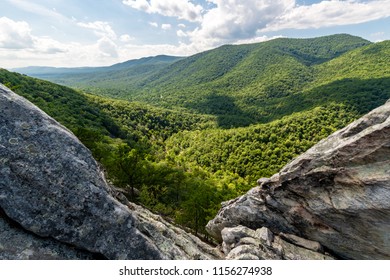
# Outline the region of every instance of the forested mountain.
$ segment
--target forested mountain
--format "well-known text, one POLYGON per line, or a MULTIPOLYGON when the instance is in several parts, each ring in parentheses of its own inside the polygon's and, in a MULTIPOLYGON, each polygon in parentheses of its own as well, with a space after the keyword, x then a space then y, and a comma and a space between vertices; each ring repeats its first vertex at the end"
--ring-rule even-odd
POLYGON ((279 39, 258 44, 225 46, 186 58, 160 56, 127 62, 87 73, 53 73, 45 78, 73 85, 73 89, 0 69, 0 82, 34 103, 75 133, 105 168, 111 181, 117 186, 126 189, 130 198, 191 228, 197 233, 204 232, 204 225, 218 210, 220 202, 235 197, 252 187, 258 178, 270 176, 286 163, 319 141, 363 114, 380 105, 390 98, 390 42, 373 43, 346 34, 310 39, 279 39))

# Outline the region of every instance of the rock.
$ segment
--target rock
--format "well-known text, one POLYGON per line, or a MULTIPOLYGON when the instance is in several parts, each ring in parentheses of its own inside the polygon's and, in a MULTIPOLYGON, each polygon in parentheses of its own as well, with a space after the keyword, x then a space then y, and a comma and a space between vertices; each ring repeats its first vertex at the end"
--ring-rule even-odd
POLYGON ((334 260, 331 256, 303 248, 304 247, 297 246, 284 240, 277 236, 274 243, 275 243, 273 246, 281 248, 281 254, 283 259, 286 260, 334 260))
MULTIPOLYGON (((18 225, 23 231, 20 238, 28 233, 32 240, 49 240, 60 247, 66 244, 78 250, 109 259, 147 259, 218 258, 216 251, 198 239, 151 215, 146 211, 134 206, 135 211, 117 201, 112 195, 113 190, 107 185, 104 176, 89 150, 83 146, 73 134, 31 103, 0 85, 0 209, 8 219, 18 225), (182 236, 176 239, 175 231, 182 236)), ((11 258, 40 258, 44 256, 48 258, 73 258, 70 253, 61 254, 53 253, 52 257, 26 244, 25 249, 30 250, 28 254, 21 255, 17 253, 7 255, 11 258)), ((8 234, 3 233, 0 237, 20 244, 18 238, 10 239, 11 229, 7 227, 8 234)), ((6 244, 2 240, 0 244, 6 244)))
MULTIPOLYGON (((223 244, 223 250, 226 256, 226 259, 233 260, 263 260, 267 259, 272 260, 276 260, 281 259, 281 254, 276 254, 272 247, 266 244, 267 240, 260 238, 259 234, 260 233, 243 226, 239 226, 232 228, 224 228, 222 232, 223 244)), ((266 232, 264 228, 261 233, 266 232)))
POLYGON ((323 248, 319 242, 309 240, 290 234, 280 233, 280 237, 288 242, 307 249, 317 252, 319 252, 324 253, 323 248))
POLYGON ((162 253, 170 259, 181 259, 185 260, 188 259, 197 260, 218 259, 222 259, 224 256, 219 250, 203 242, 197 237, 176 226, 173 225, 166 221, 160 216, 154 214, 139 205, 127 202, 136 217, 138 221, 137 228, 144 234, 149 237, 162 253))
POLYGON ((272 243, 274 239, 274 235, 273 234, 268 228, 264 227, 261 228, 256 230, 255 234, 258 239, 262 241, 262 242, 268 246, 272 246, 272 243))
POLYGON ((223 241, 222 246, 223 250, 226 255, 230 252, 231 249, 235 247, 242 238, 247 237, 255 237, 255 232, 252 230, 243 226, 236 226, 238 227, 230 228, 224 228, 222 231, 222 237, 223 241))
POLYGON ((208 223, 206 229, 220 241, 222 228, 242 225, 255 230, 264 226, 278 234, 282 232, 319 242, 325 250, 331 252, 340 258, 349 259, 390 259, 390 128, 390 103, 388 102, 345 128, 328 137, 288 164, 278 173, 267 180, 263 178, 259 181, 260 185, 241 197, 226 203, 213 220, 208 223))
POLYGON ((298 234, 298 230, 289 223, 283 216, 269 208, 266 204, 265 198, 260 188, 258 187, 252 189, 246 194, 236 199, 229 201, 229 203, 224 203, 216 217, 207 224, 206 228, 209 233, 218 240, 222 241, 221 231, 226 227, 235 227, 239 225, 242 225, 249 228, 254 229, 262 228, 263 226, 272 229, 284 229, 279 231, 290 233, 294 233, 298 234))
MULTIPOLYGON (((330 256, 322 253, 310 250, 284 240, 277 236, 275 238, 274 242, 269 243, 271 235, 273 240, 273 234, 269 229, 265 228, 255 231, 242 226, 231 228, 225 228, 222 233, 224 248, 228 248, 230 250, 225 250, 226 259, 233 260, 280 260, 284 259, 289 260, 319 260, 334 259, 330 256), (265 236, 269 237, 266 239, 262 238, 265 236)), ((310 240, 304 240, 311 245, 310 240)), ((298 241, 302 242, 304 241, 300 240, 298 241)))
POLYGON ((90 260, 102 258, 102 256, 88 252, 83 251, 68 245, 59 242, 50 238, 42 238, 26 231, 14 224, 10 223, 4 217, 0 217, 0 260, 8 260, 12 259, 25 260, 75 260, 79 259, 83 260, 88 259, 90 260))
POLYGON ((242 245, 232 249, 226 257, 227 260, 260 260, 260 256, 264 253, 257 247, 252 245, 242 245))

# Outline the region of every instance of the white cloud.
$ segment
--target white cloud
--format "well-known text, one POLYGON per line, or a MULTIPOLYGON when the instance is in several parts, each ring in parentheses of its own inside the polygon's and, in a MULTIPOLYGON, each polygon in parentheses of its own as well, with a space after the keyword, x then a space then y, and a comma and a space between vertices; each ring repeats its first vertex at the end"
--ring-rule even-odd
POLYGON ((207 1, 216 5, 204 14, 201 26, 189 34, 193 43, 200 44, 206 48, 215 46, 224 43, 230 43, 238 40, 249 39, 257 36, 258 30, 266 27, 269 23, 273 21, 281 15, 292 9, 295 5, 295 0, 211 0, 207 1))
POLYGON ((117 51, 118 47, 117 46, 113 41, 106 37, 104 37, 97 41, 98 48, 103 56, 114 58, 118 57, 118 53, 117 51))
POLYGON ((338 26, 362 23, 388 17, 390 16, 390 0, 379 0, 367 1, 350 0, 344 1, 334 0, 332 1, 322 1, 322 2, 310 5, 296 6, 285 13, 282 14, 273 21, 269 22, 268 26, 262 30, 265 31, 275 31, 289 28, 300 29, 317 28, 333 26, 338 26))
POLYGON ((177 27, 182 28, 186 28, 186 25, 181 23, 177 25, 179 26, 177 27))
POLYGON ((14 21, 6 17, 0 17, 0 49, 7 50, 15 50, 13 51, 28 50, 37 53, 53 54, 67 51, 66 50, 66 47, 62 44, 48 37, 42 36, 40 37, 32 35, 32 30, 30 26, 27 22, 23 21, 14 21))
POLYGON ((135 40, 135 38, 130 36, 131 35, 125 34, 124 34, 120 36, 119 39, 120 41, 124 43, 128 43, 134 40, 135 40))
POLYGON ((68 46, 65 44, 59 42, 48 37, 35 37, 35 43, 34 48, 35 52, 47 54, 51 54, 66 53, 68 50, 68 46))
POLYGON ((161 27, 163 30, 168 30, 172 28, 172 25, 170 24, 162 24, 161 27))
POLYGON ((390 0, 327 0, 317 3, 309 5, 297 5, 296 0, 206 0, 214 6, 203 13, 200 25, 193 30, 188 32, 180 30, 176 33, 180 37, 188 36, 192 44, 195 44, 204 49, 208 49, 223 44, 229 43, 246 42, 262 40, 264 32, 275 32, 287 29, 305 29, 356 24, 388 17, 390 16, 390 0))
POLYGON ((123 3, 135 9, 143 11, 150 14, 160 14, 164 16, 174 17, 194 22, 197 21, 201 21, 203 8, 201 5, 194 5, 191 1, 185 0, 123 0, 123 3))
POLYGON ((34 65, 49 66, 63 66, 67 67, 90 66, 110 65, 117 62, 129 59, 128 57, 119 57, 120 48, 113 42, 106 38, 100 38, 97 42, 90 44, 85 44, 74 42, 63 44, 47 38, 47 41, 41 39, 34 49, 17 49, 19 50, 4 49, 0 48, 0 67, 10 68, 30 66, 34 65))
POLYGON ((93 21, 95 22, 90 22, 86 23, 82 22, 78 22, 77 25, 81 27, 93 30, 93 31, 97 36, 102 37, 107 37, 111 39, 116 39, 117 37, 116 33, 115 33, 108 22, 98 21, 93 21))
POLYGON ((158 23, 156 22, 149 22, 149 25, 154 27, 158 27, 158 23))
POLYGON ((176 33, 178 37, 188 37, 188 34, 186 33, 182 30, 178 30, 176 33))
MULTIPOLYGON (((100 65, 109 64, 118 58, 118 47, 110 37, 114 37, 109 28, 99 28, 107 26, 96 24, 87 24, 92 30, 100 30, 101 38, 94 43, 89 44, 85 44, 74 42, 62 43, 47 36, 38 36, 34 35, 32 29, 28 23, 24 21, 15 21, 6 17, 0 17, 0 59, 1 63, 0 67, 6 67, 11 68, 29 65, 68 66, 80 66, 80 63, 84 65, 100 65)), ((127 36, 123 38, 130 39, 127 36)))
POLYGON ((0 48, 11 49, 17 49, 32 48, 34 45, 34 39, 31 33, 31 29, 28 23, 24 21, 14 21, 6 17, 0 17, 0 48))

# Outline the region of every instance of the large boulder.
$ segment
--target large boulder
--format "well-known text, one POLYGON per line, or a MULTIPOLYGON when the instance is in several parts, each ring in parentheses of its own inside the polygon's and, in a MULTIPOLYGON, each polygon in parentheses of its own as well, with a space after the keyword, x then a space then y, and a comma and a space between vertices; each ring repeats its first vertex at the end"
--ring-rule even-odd
POLYGON ((278 173, 268 179, 262 178, 259 182, 259 186, 238 198, 223 204, 222 208, 214 219, 208 223, 207 228, 210 234, 222 241, 222 230, 226 227, 234 227, 242 225, 255 230, 264 226, 276 234, 283 233, 302 237, 321 243, 325 250, 340 258, 351 259, 390 259, 390 103, 387 103, 322 141, 288 164, 278 173))
MULTIPOLYGON (((2 228, 19 231, 22 235, 29 233, 37 240, 69 245, 84 252, 110 259, 151 259, 218 258, 218 253, 195 237, 185 235, 183 230, 176 229, 183 234, 181 241, 176 241, 173 233, 167 235, 162 229, 174 230, 173 226, 155 219, 148 211, 139 209, 140 213, 133 211, 113 197, 111 188, 107 185, 104 176, 89 150, 69 131, 31 103, 1 85, 0 87, 0 210, 5 219, 1 223, 2 228), (187 250, 183 249, 187 237, 189 244, 203 244, 187 250), (9 220, 17 227, 9 227, 9 220)), ((30 258, 51 258, 47 255, 31 253, 30 258)), ((17 254, 10 254, 2 258, 19 258, 17 254)), ((3 233, 0 237, 10 241, 10 235, 3 233)), ((54 258, 68 258, 63 254, 54 254, 54 258)), ((29 252, 35 251, 26 245, 29 252)), ((87 254, 86 259, 92 256, 87 254)))

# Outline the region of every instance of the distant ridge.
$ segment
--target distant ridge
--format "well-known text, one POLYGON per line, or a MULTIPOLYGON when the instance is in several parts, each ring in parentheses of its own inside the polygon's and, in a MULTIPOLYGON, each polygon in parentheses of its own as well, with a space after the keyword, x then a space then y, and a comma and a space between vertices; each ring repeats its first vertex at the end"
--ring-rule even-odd
POLYGON ((153 56, 130 60, 109 66, 93 67, 59 67, 37 66, 31 66, 19 68, 10 69, 11 71, 35 77, 39 77, 53 75, 68 74, 91 73, 109 71, 118 70, 122 70, 131 67, 143 65, 172 63, 183 58, 182 57, 163 55, 159 55, 157 56, 153 56))

